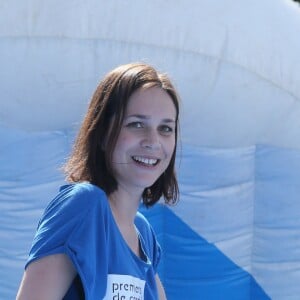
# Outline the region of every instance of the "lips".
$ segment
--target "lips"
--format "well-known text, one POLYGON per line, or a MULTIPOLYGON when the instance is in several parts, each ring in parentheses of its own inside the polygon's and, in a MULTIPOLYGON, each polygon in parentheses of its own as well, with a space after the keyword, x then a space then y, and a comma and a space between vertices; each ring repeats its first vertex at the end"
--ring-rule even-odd
POLYGON ((136 162, 143 165, 148 166, 156 166, 159 162, 160 160, 159 159, 143 157, 141 156, 133 156, 132 159, 136 162))

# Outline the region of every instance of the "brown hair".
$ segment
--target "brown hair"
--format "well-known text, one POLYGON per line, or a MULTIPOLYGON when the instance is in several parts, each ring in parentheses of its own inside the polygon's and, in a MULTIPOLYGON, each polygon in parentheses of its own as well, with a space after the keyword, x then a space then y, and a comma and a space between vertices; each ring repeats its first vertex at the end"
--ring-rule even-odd
POLYGON ((174 168, 175 168, 176 149, 178 130, 179 98, 169 78, 164 74, 157 72, 152 66, 142 63, 130 63, 132 64, 121 65, 107 74, 97 87, 93 95, 73 148, 73 152, 64 167, 66 175, 66 179, 71 182, 87 181, 98 186, 104 190, 108 196, 117 189, 117 183, 114 177, 111 162, 111 157, 119 135, 125 112, 130 96, 139 88, 159 87, 168 93, 174 103, 176 110, 175 145, 174 151, 168 167, 152 186, 146 189, 143 194, 143 202, 148 206, 153 205, 163 196, 167 204, 175 203, 178 198, 178 185, 174 168), (106 146, 105 151, 103 146, 104 142, 106 146))

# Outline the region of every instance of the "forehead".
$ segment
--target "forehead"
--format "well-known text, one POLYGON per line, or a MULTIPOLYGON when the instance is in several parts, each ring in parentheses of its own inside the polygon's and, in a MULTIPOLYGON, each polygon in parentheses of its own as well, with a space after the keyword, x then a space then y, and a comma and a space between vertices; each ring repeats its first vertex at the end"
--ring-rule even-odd
POLYGON ((176 108, 174 104, 172 99, 168 93, 162 89, 158 87, 150 87, 152 88, 143 89, 141 88, 136 91, 130 96, 127 107, 125 113, 126 116, 134 115, 136 114, 149 115, 153 117, 164 118, 170 118, 175 120, 176 116, 176 108))

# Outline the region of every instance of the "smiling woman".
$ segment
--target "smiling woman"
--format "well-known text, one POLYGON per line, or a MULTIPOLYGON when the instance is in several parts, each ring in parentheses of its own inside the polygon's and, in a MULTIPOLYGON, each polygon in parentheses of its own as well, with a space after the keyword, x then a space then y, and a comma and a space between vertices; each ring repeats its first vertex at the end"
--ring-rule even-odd
MULTIPOLYGON (((166 202, 175 202, 177 198, 178 188, 174 170, 177 138, 177 127, 179 111, 179 105, 178 96, 172 84, 167 76, 158 72, 150 66, 145 64, 136 63, 121 66, 110 72, 98 86, 93 96, 86 116, 80 130, 77 140, 75 144, 73 153, 66 165, 65 170, 67 174, 67 179, 72 182, 87 181, 96 185, 103 189, 109 195, 117 189, 117 182, 114 176, 113 154, 118 139, 124 123, 128 117, 140 117, 132 121, 139 121, 137 125, 128 123, 129 127, 134 126, 143 126, 141 121, 147 116, 150 108, 157 101, 155 114, 160 111, 164 111, 161 100, 169 99, 169 106, 173 106, 174 114, 170 116, 162 116, 162 119, 169 119, 163 124, 170 124, 170 118, 173 123, 175 145, 169 165, 152 186, 143 192, 143 200, 146 205, 151 205, 155 203, 163 196, 166 202), (131 111, 135 105, 130 105, 131 100, 138 103, 135 98, 142 98, 147 95, 147 101, 142 102, 147 104, 143 111, 131 111), (147 196, 149 189, 151 189, 152 200, 147 196)), ((160 131, 164 127, 160 124, 160 131)))
POLYGON ((137 210, 141 199, 148 208, 153 205, 163 196, 167 204, 177 202, 178 188, 174 167, 175 163, 179 109, 178 96, 168 77, 158 72, 151 66, 141 63, 133 63, 118 67, 109 73, 98 86, 93 96, 70 157, 65 166, 66 177, 69 183, 61 188, 60 193, 49 203, 38 226, 17 299, 86 299, 90 300, 103 299, 167 299, 157 272, 161 250, 151 226, 137 210))

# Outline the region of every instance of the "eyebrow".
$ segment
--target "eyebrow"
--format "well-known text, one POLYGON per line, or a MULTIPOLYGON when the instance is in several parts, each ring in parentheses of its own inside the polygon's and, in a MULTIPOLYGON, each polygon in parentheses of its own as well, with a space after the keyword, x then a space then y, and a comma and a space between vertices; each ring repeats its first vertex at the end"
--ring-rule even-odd
MULTIPOLYGON (((134 115, 129 115, 124 118, 126 119, 134 117, 139 119, 146 120, 150 119, 150 117, 146 115, 138 114, 132 114, 134 115)), ((175 123, 175 120, 170 118, 164 118, 162 121, 165 123, 175 123)))

